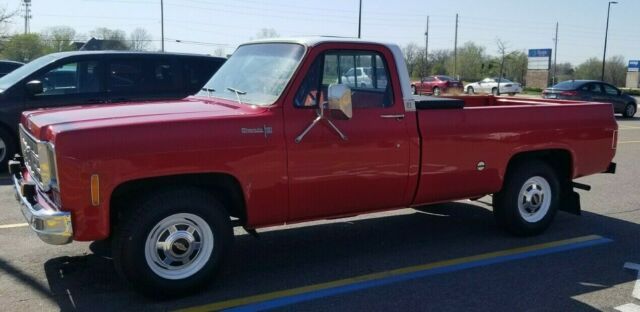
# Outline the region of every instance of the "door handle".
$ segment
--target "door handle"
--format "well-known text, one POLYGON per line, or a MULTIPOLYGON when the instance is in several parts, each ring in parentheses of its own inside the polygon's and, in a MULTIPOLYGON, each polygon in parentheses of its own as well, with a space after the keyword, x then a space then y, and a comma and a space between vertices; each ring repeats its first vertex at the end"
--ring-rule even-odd
POLYGON ((406 116, 403 114, 384 114, 379 116, 382 118, 387 119, 395 119, 400 120, 404 118, 406 116))

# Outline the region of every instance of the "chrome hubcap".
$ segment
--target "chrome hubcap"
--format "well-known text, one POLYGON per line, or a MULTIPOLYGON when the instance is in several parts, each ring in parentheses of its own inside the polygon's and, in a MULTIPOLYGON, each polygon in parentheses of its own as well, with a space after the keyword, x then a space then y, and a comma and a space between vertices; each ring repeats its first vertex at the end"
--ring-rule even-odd
POLYGON ((148 265, 153 272, 165 279, 184 279, 196 273, 204 267, 211 255, 214 245, 213 234, 207 222, 197 215, 185 213, 180 213, 168 217, 159 222, 148 235, 145 246, 145 257, 148 265))
POLYGON ((436 88, 434 91, 434 95, 439 96, 440 95, 440 91, 439 88, 436 88))
POLYGON ((633 116, 635 114, 635 110, 634 106, 630 105, 627 108, 627 115, 629 116, 633 116))
POLYGON ((548 182, 543 178, 538 175, 527 180, 522 187, 519 193, 518 200, 518 211, 525 221, 532 223, 537 222, 544 218, 548 212, 551 202, 552 197, 551 188, 548 182))

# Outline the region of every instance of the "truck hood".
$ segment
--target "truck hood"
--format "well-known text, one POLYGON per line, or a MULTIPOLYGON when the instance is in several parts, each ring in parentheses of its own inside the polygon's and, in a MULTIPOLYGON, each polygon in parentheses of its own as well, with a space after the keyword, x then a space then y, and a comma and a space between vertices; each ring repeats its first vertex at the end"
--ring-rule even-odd
POLYGON ((261 109, 247 105, 242 105, 224 100, 195 97, 190 97, 180 100, 149 102, 137 102, 114 104, 70 107, 23 112, 22 123, 35 137, 46 141, 51 134, 47 134, 47 130, 55 128, 55 132, 61 132, 66 130, 96 126, 112 126, 145 122, 159 122, 185 119, 225 117, 255 113, 261 109))

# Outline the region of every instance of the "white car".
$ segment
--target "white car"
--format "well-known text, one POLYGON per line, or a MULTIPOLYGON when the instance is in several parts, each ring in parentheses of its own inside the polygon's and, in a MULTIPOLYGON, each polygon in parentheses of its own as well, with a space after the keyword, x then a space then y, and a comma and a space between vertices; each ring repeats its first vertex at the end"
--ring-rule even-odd
MULTIPOLYGON (((485 78, 483 80, 465 85, 464 88, 465 92, 469 94, 480 93, 490 93, 494 95, 498 95, 498 78, 485 78)), ((502 78, 500 81, 500 94, 508 94, 512 96, 518 93, 522 93, 522 87, 520 83, 513 82, 507 79, 502 78)))
POLYGON ((357 87, 368 88, 372 86, 372 80, 368 74, 370 72, 370 68, 356 67, 354 76, 354 68, 350 68, 346 73, 342 75, 341 81, 351 87, 357 87))

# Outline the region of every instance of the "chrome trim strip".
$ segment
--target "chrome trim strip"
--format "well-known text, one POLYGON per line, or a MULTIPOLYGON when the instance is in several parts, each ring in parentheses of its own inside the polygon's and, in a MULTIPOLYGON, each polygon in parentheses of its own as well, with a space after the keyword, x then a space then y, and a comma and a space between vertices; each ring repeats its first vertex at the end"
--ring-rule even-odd
MULTIPOLYGON (((66 212, 48 209, 37 203, 32 205, 26 197, 22 195, 20 183, 22 179, 13 174, 12 178, 14 186, 16 198, 20 203, 22 214, 32 230, 37 234, 40 239, 46 243, 56 245, 61 245, 70 243, 73 239, 73 233, 71 216, 70 212, 66 212)), ((46 196, 41 197, 46 198, 46 196)))

